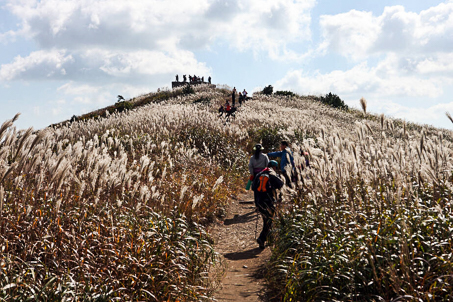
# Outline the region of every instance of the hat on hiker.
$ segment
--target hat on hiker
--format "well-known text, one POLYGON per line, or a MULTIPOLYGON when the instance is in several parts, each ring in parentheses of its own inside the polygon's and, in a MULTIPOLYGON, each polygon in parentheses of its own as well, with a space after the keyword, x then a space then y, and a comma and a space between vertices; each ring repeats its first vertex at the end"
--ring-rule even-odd
POLYGON ((270 160, 268 164, 268 167, 278 167, 278 162, 274 160, 270 160))
POLYGON ((253 149, 254 151, 258 150, 262 150, 263 148, 261 144, 256 144, 253 149))

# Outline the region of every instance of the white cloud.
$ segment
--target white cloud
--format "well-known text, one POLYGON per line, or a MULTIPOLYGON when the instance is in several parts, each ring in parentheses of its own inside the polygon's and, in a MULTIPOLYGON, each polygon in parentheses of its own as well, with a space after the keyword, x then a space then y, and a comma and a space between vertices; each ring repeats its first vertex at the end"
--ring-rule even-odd
POLYGON ((390 52, 414 56, 434 52, 453 52, 453 2, 449 1, 430 8, 419 13, 407 12, 403 6, 386 7, 381 16, 374 16, 369 12, 352 10, 342 14, 321 16, 320 23, 324 39, 320 49, 327 51, 334 51, 353 59, 375 54, 381 54, 390 52))
POLYGON ((98 49, 69 53, 65 50, 37 51, 24 58, 20 56, 16 57, 12 63, 1 65, 0 70, 0 80, 7 81, 22 79, 27 80, 61 79, 82 82, 99 82, 100 78, 110 81, 121 81, 138 82, 151 80, 147 76, 163 75, 170 77, 183 70, 189 70, 197 74, 208 74, 211 70, 203 63, 199 63, 191 52, 185 51, 177 51, 170 53, 143 50, 139 51, 113 51, 98 49))
POLYGON ((202 63, 198 63, 193 53, 186 51, 177 51, 167 54, 163 52, 151 51, 137 51, 122 53, 96 50, 85 54, 86 57, 90 59, 102 58, 99 68, 107 74, 117 77, 123 77, 131 75, 145 75, 172 74, 185 69, 189 69, 196 74, 206 74, 210 70, 202 63))
POLYGON ((83 48, 134 49, 143 49, 161 51, 169 51, 180 48, 192 51, 210 45, 214 40, 219 40, 239 50, 267 51, 271 56, 278 56, 288 43, 299 41, 310 38, 310 10, 315 4, 315 0, 197 0, 191 1, 181 0, 165 1, 161 0, 147 1, 97 0, 65 0, 22 1, 12 0, 8 3, 8 7, 22 22, 21 33, 32 38, 43 48, 79 49, 83 48))
POLYGON ((54 50, 46 51, 42 50, 40 51, 32 52, 29 56, 25 57, 17 56, 12 63, 0 65, 0 81, 8 81, 16 79, 51 79, 65 77, 65 69, 63 67, 74 62, 73 57, 62 50, 54 50))
POLYGON ((434 125, 438 127, 451 128, 451 122, 445 117, 445 112, 453 113, 453 102, 447 103, 440 103, 432 105, 428 103, 423 106, 417 107, 399 104, 390 100, 381 100, 377 101, 367 101, 374 112, 382 112, 389 116, 422 124, 427 124, 434 125))
POLYGON ((2 33, 0 31, 0 43, 1 43, 5 44, 9 42, 14 41, 16 35, 17 35, 15 31, 9 30, 9 31, 2 33))
MULTIPOLYGON (((117 95, 120 94, 126 99, 128 99, 148 93, 151 89, 145 85, 142 86, 134 84, 134 85, 122 83, 111 83, 103 85, 84 84, 80 84, 76 82, 68 82, 57 89, 58 92, 62 94, 65 98, 66 103, 71 104, 89 104, 97 106, 115 103, 117 99, 117 95)), ((152 88, 157 89, 157 86, 152 88)))
POLYGON ((91 86, 87 84, 81 85, 74 84, 73 82, 69 82, 59 87, 57 90, 69 95, 78 95, 95 94, 99 92, 100 88, 98 87, 91 86))
POLYGON ((19 35, 34 40, 40 49, 24 57, 19 56, 13 61, 0 67, 0 81, 27 80, 27 81, 52 79, 104 85, 108 83, 117 82, 142 85, 146 82, 155 81, 157 76, 171 78, 177 73, 194 73, 208 76, 212 71, 204 64, 198 61, 194 54, 195 50, 208 49, 215 41, 239 51, 252 51, 256 54, 266 53, 271 59, 302 60, 308 57, 311 53, 301 54, 291 49, 288 45, 310 39, 310 10, 315 4, 315 0, 199 0, 189 1, 183 0, 165 1, 161 0, 145 1, 101 0, 8 0, 6 8, 21 21, 21 27, 15 32, 1 33, 0 39, 6 41, 7 37, 19 35))
POLYGON ((369 111, 376 113, 383 113, 390 116, 422 124, 433 124, 439 127, 451 128, 451 124, 445 117, 445 111, 453 112, 453 102, 449 103, 442 102, 443 93, 451 93, 452 89, 445 87, 452 87, 452 83, 448 86, 441 80, 433 81, 416 77, 403 77, 389 76, 379 77, 377 68, 369 68, 366 63, 362 63, 347 71, 335 71, 325 74, 318 73, 313 75, 307 74, 300 70, 295 70, 287 73, 285 77, 275 83, 275 90, 291 90, 306 95, 323 95, 329 92, 339 95, 349 106, 359 107, 359 99, 364 96, 367 100, 369 111))
POLYGON ((453 74, 453 53, 449 53, 447 54, 434 54, 425 58, 417 63, 416 68, 419 73, 424 74, 453 74))
POLYGON ((403 6, 385 7, 382 14, 377 16, 370 12, 353 10, 341 14, 320 16, 322 40, 318 48, 320 54, 326 56, 334 53, 343 56, 352 67, 346 70, 335 70, 322 73, 305 73, 299 69, 290 72, 275 84, 278 89, 292 89, 304 94, 324 94, 330 92, 336 93, 351 104, 356 102, 362 96, 369 99, 378 112, 384 112, 393 116, 403 118, 422 123, 428 123, 442 119, 445 110, 453 110, 453 103, 440 103, 445 94, 450 93, 453 82, 453 1, 450 0, 417 13, 407 11, 403 6))
POLYGON ((367 63, 363 62, 346 71, 338 70, 323 74, 318 72, 314 74, 304 74, 302 70, 297 70, 288 72, 285 77, 275 83, 275 87, 279 90, 293 90, 303 94, 309 94, 316 95, 331 92, 347 97, 352 96, 367 95, 384 97, 389 96, 412 96, 437 97, 443 93, 443 83, 439 80, 425 79, 415 76, 401 76, 395 73, 392 67, 394 63, 390 58, 381 62, 375 67, 369 67, 367 63))
POLYGON ((323 52, 330 51, 338 52, 343 55, 351 57, 356 57, 364 58, 369 50, 377 39, 380 28, 376 18, 372 16, 372 12, 364 12, 353 10, 346 13, 334 15, 325 15, 320 17, 320 23, 323 39, 320 48, 323 52))

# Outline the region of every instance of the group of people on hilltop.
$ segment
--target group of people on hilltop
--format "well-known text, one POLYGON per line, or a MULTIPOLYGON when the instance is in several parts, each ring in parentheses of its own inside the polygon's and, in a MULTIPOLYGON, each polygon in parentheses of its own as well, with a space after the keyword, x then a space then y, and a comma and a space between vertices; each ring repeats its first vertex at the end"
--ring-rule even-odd
MULTIPOLYGON (((282 141, 280 145, 280 151, 272 152, 264 154, 262 145, 258 144, 253 148, 254 153, 250 159, 249 163, 250 181, 252 181, 251 187, 254 193, 254 201, 257 208, 263 219, 263 228, 257 240, 260 248, 263 249, 271 228, 275 211, 275 205, 277 200, 276 191, 280 189, 285 185, 291 188, 294 186, 291 184, 297 180, 296 171, 293 154, 287 141, 282 141), (279 165, 276 160, 269 160, 269 158, 280 158, 280 172, 285 181, 275 172, 279 165)), ((305 165, 309 166, 308 158, 305 165)), ((307 154, 301 151, 305 155, 307 154)))
POLYGON ((236 96, 237 94, 238 96, 239 106, 242 106, 242 104, 247 98, 247 94, 248 94, 246 90, 244 89, 242 93, 241 92, 237 92, 236 88, 234 86, 232 93, 232 105, 235 106, 236 96))
MULTIPOLYGON (((190 74, 189 76, 189 82, 192 83, 204 83, 204 76, 201 77, 201 78, 195 75, 191 76, 190 74)), ((187 82, 187 76, 185 75, 183 75, 183 82, 187 82)), ((211 84, 211 76, 209 76, 208 79, 208 83, 211 84)), ((177 73, 176 78, 176 82, 179 82, 179 77, 177 73)))

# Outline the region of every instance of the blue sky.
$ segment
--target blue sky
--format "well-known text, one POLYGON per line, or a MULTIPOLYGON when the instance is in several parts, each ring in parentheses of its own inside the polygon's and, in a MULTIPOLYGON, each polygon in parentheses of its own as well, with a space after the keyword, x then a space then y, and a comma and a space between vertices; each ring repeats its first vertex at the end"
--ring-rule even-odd
POLYGON ((360 97, 367 98, 369 111, 388 115, 411 121, 449 128, 453 126, 445 116, 445 111, 453 111, 453 1, 395 1, 347 0, 343 1, 287 0, 172 0, 137 1, 101 0, 0 0, 0 123, 11 118, 18 112, 23 113, 16 123, 18 128, 43 128, 50 124, 114 103, 118 94, 129 98, 170 85, 176 74, 211 75, 214 83, 228 85, 251 92, 270 84, 277 90, 289 90, 304 94, 325 94, 332 91, 352 106, 358 107, 360 97))

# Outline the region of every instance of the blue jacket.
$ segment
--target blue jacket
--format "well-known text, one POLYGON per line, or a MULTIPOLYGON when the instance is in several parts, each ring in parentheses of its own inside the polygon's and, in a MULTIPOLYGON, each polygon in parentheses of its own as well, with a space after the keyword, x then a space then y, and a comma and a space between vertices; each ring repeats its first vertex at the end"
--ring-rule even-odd
POLYGON ((268 153, 267 154, 268 157, 279 157, 281 158, 280 169, 283 171, 285 171, 285 167, 287 166, 288 162, 287 156, 286 155, 288 154, 291 162, 292 168, 293 171, 294 167, 295 167, 294 160, 291 150, 288 148, 284 149, 286 150, 268 153))

